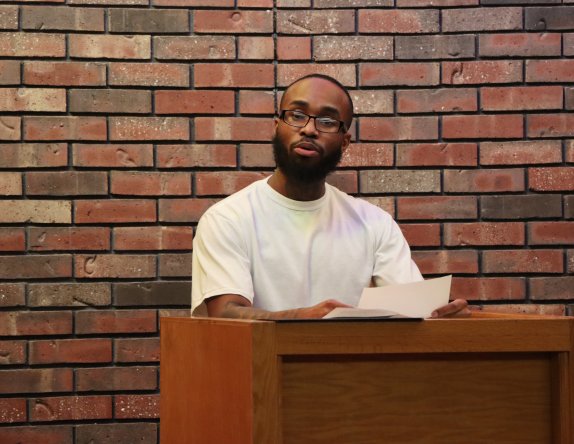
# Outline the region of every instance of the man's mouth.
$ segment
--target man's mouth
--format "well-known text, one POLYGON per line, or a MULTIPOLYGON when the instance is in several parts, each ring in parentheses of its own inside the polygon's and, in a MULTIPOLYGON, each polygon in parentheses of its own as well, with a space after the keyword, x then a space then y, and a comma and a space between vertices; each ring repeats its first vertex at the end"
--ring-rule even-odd
POLYGON ((293 151, 297 154, 304 157, 315 157, 319 156, 319 148, 314 144, 310 142, 299 142, 294 145, 293 151))

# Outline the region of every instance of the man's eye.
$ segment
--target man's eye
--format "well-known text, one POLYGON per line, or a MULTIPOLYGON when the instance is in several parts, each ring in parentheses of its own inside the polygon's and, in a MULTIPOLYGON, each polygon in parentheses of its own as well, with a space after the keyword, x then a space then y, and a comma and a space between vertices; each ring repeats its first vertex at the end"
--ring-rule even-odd
POLYGON ((317 120, 325 127, 333 127, 337 125, 338 125, 338 121, 328 118, 318 118, 317 120))
POLYGON ((304 120, 308 117, 304 114, 299 112, 292 112, 291 114, 291 118, 294 120, 304 120))

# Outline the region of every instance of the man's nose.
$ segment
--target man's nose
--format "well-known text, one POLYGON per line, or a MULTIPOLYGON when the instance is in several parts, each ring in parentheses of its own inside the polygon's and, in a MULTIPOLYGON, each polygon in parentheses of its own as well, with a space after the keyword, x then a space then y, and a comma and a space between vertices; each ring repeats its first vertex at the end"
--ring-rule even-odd
POLYGON ((310 116, 309 120, 305 126, 300 129, 301 133, 308 135, 312 135, 316 136, 318 133, 315 123, 315 118, 311 117, 310 116))

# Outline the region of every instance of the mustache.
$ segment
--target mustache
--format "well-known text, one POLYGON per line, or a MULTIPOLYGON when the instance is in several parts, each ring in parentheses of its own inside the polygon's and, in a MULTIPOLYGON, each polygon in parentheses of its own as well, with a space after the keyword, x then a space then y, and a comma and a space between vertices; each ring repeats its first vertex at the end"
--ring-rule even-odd
POLYGON ((318 145, 312 140, 307 138, 304 138, 300 140, 291 144, 290 148, 292 149, 298 146, 303 144, 307 145, 311 145, 316 151, 321 152, 322 152, 322 148, 318 145))

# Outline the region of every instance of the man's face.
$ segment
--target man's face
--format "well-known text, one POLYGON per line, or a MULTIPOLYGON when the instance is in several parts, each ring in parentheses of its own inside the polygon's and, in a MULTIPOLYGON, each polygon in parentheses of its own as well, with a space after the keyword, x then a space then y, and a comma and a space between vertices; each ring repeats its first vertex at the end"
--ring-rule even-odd
MULTIPOLYGON (((280 119, 276 119, 273 140, 274 155, 278 168, 288 177, 307 182, 322 180, 334 169, 340 160, 343 152, 349 146, 350 134, 341 130, 336 133, 329 133, 321 132, 316 129, 314 120, 310 119, 306 126, 301 128, 288 125, 280 119)), ((324 79, 318 78, 307 78, 296 83, 286 91, 282 101, 281 110, 296 110, 312 116, 328 117, 345 122, 350 122, 352 111, 345 93, 336 85, 324 79)))

